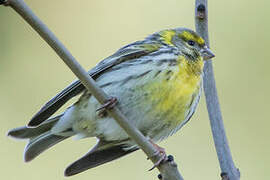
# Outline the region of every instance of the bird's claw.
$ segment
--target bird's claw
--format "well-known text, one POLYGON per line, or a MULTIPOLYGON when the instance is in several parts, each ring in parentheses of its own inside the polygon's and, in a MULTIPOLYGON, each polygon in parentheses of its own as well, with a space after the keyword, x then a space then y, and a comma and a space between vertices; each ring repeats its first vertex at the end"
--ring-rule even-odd
POLYGON ((118 101, 116 97, 112 97, 108 99, 101 107, 96 110, 96 111, 100 112, 97 114, 101 116, 104 112, 106 109, 111 109, 116 105, 118 101))
POLYGON ((166 153, 157 152, 158 155, 159 153, 161 157, 159 159, 153 166, 153 167, 148 170, 150 171, 152 170, 161 164, 163 162, 167 161, 167 157, 166 153))
POLYGON ((156 162, 155 163, 151 169, 148 170, 150 171, 152 170, 161 164, 163 162, 167 161, 168 159, 167 155, 166 154, 165 149, 159 146, 151 141, 150 141, 156 149, 157 150, 153 156, 157 156, 159 155, 160 157, 158 161, 156 162))

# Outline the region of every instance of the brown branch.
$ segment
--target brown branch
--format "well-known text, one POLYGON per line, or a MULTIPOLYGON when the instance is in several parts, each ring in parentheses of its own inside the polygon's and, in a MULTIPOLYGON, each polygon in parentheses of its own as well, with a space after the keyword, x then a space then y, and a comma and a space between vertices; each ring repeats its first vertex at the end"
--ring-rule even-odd
MULTIPOLYGON (((235 166, 231 154, 226 135, 222 117, 218 98, 213 69, 212 63, 211 59, 205 63, 204 72, 204 79, 203 81, 204 85, 204 89, 208 111, 211 127, 216 150, 218 157, 221 170, 222 171, 221 176, 223 180, 240 180, 240 174, 239 170, 235 166)), ((196 30, 199 35, 203 37, 209 47, 208 28, 208 17, 207 0, 196 0, 195 7, 195 20, 196 30)))
MULTIPOLYGON (((24 2, 23 0, 0 0, 0 4, 4 4, 5 6, 9 6, 13 8, 25 21, 31 25, 33 29, 37 31, 37 32, 51 47, 59 56, 64 62, 80 80, 85 87, 90 91, 101 104, 104 104, 109 98, 109 97, 95 82, 87 73, 76 60, 72 55, 65 47, 57 38, 48 28, 32 11, 24 2)), ((118 123, 126 132, 138 145, 145 153, 154 164, 161 158, 161 155, 156 153, 156 150, 152 144, 145 138, 141 132, 130 124, 128 120, 120 111, 117 106, 109 110, 109 113, 118 123)), ((157 167, 161 173, 162 179, 165 180, 181 180, 183 179, 178 170, 176 164, 172 161, 168 161, 163 163, 157 167)))

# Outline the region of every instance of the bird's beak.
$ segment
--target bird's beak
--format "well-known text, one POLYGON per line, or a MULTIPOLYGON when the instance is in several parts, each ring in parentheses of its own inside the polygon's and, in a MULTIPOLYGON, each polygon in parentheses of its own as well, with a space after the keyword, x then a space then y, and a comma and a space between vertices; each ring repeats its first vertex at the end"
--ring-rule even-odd
POLYGON ((214 57, 215 57, 214 53, 206 46, 205 45, 203 49, 200 50, 202 51, 200 51, 202 56, 204 60, 208 60, 214 57))

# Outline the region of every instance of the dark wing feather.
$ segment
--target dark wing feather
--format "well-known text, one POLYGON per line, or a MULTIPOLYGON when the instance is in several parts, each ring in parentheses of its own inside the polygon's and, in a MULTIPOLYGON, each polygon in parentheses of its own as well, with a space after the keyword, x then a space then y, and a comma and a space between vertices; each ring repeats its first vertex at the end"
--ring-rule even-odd
POLYGON ((119 158, 130 153, 135 151, 139 149, 137 148, 132 149, 128 150, 124 150, 122 145, 114 145, 116 146, 111 145, 103 147, 104 143, 103 142, 99 142, 94 148, 81 158, 76 161, 67 167, 65 171, 65 176, 70 176, 74 175, 103 164, 119 158))
POLYGON ((46 120, 53 114, 63 105, 69 100, 82 92, 85 88, 80 82, 81 81, 75 81, 70 85, 54 97, 43 106, 32 118, 28 124, 28 126, 32 127, 40 125, 40 124, 46 120))
MULTIPOLYGON (((144 44, 144 46, 140 46, 141 42, 136 42, 117 51, 116 53, 100 62, 97 66, 88 72, 90 76, 94 79, 95 79, 101 74, 112 67, 125 61, 141 57, 158 50, 161 46, 154 44, 144 44)), ((46 120, 53 114, 63 105, 69 100, 74 97, 76 96, 85 90, 85 88, 81 83, 78 79, 58 94, 43 106, 32 118, 28 124, 29 127, 34 127, 39 125, 46 120)))

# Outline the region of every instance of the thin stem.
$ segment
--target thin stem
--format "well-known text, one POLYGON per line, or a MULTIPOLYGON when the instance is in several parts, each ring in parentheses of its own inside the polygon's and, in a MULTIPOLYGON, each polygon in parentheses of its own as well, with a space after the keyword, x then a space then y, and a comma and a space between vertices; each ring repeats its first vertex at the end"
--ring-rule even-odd
MULTIPOLYGON (((65 63, 80 80, 85 87, 90 91, 101 104, 104 104, 109 98, 109 97, 95 82, 87 73, 66 48, 48 28, 32 11, 25 3, 23 0, 5 0, 4 5, 12 7, 15 11, 23 17, 32 27, 54 50, 65 63)), ((117 106, 108 111, 109 113, 118 123, 126 132, 138 145, 145 153, 149 157, 153 163, 157 162, 162 155, 156 154, 156 150, 154 146, 145 138, 141 132, 130 124, 128 120, 120 111, 117 106)), ((175 163, 173 162, 166 162, 157 167, 161 173, 163 180, 181 180, 183 179, 179 172, 175 163)))
MULTIPOLYGON (((213 68, 211 59, 205 63, 204 72, 204 79, 203 81, 204 85, 204 89, 206 100, 209 117, 215 146, 219 161, 221 170, 222 171, 221 175, 222 179, 236 180, 240 180, 240 175, 239 170, 235 166, 231 154, 226 135, 219 103, 216 86, 214 76, 213 68)), ((206 42, 209 47, 208 28, 208 17, 207 0, 196 0, 195 7, 195 18, 196 30, 200 36, 202 36, 206 42)))

